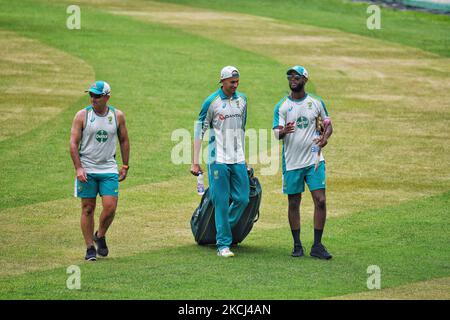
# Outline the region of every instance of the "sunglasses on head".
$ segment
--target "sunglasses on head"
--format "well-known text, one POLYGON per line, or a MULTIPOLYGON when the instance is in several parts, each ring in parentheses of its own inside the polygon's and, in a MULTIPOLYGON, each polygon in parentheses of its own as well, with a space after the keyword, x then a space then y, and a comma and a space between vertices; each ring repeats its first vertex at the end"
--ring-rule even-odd
POLYGON ((102 95, 104 94, 97 94, 90 92, 89 93, 90 97, 98 99, 104 96, 102 95))
POLYGON ((295 75, 289 74, 291 75, 287 75, 287 79, 290 80, 292 79, 299 80, 303 77, 297 74, 295 75))

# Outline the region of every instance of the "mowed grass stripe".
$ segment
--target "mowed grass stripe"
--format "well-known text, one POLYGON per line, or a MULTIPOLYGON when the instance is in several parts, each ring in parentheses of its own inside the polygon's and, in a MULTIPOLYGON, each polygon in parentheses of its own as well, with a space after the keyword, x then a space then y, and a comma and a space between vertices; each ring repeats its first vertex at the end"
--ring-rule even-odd
POLYGON ((380 6, 381 18, 381 30, 371 30, 367 28, 367 20, 373 13, 367 14, 367 8, 372 4, 341 0, 316 1, 312 0, 285 0, 281 2, 277 0, 253 0, 239 1, 219 0, 215 1, 201 0, 160 0, 160 2, 178 4, 201 8, 206 8, 215 10, 257 15, 295 23, 306 24, 324 28, 330 28, 375 39, 380 39, 394 43, 399 43, 441 55, 445 57, 450 57, 450 39, 448 35, 450 31, 450 20, 448 16, 423 12, 397 10, 380 6))
MULTIPOLYGON (((70 290, 66 288, 66 267, 42 272, 35 272, 20 276, 1 277, 0 296, 4 299, 20 298, 61 299, 132 299, 295 299, 322 298, 366 291, 367 266, 378 265, 382 271, 382 288, 392 288, 411 283, 450 276, 450 253, 447 249, 449 240, 447 211, 450 204, 450 192, 441 195, 406 203, 399 206, 366 211, 344 217, 332 218, 328 221, 324 242, 335 256, 331 261, 321 261, 310 258, 296 259, 290 257, 291 238, 287 227, 262 231, 257 225, 244 243, 235 249, 237 256, 232 259, 221 259, 215 255, 215 249, 192 244, 152 251, 125 258, 109 258, 93 263, 77 262, 81 269, 81 290, 70 290)), ((312 227, 310 221, 303 226, 302 233, 303 242, 308 252, 312 239, 312 227)))
POLYGON ((13 32, 0 30, 0 46, 4 49, 0 58, 0 90, 2 97, 0 104, 0 111, 2 115, 0 134, 0 140, 11 139, 39 126, 57 115, 67 106, 67 102, 76 101, 80 94, 80 88, 88 81, 94 81, 94 72, 92 67, 80 59, 63 51, 52 48, 34 40, 20 36, 13 32))

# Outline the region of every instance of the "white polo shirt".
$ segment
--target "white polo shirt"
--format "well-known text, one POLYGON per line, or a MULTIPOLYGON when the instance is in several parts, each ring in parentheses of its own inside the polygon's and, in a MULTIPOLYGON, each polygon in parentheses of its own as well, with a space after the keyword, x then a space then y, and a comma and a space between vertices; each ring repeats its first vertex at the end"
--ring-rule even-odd
MULTIPOLYGON (((288 96, 284 97, 276 106, 274 112, 274 116, 272 130, 279 126, 285 127, 288 122, 296 122, 295 131, 286 135, 283 139, 283 149, 282 158, 283 172, 303 168, 314 164, 317 154, 318 149, 313 140, 318 137, 315 124, 316 119, 319 115, 324 119, 329 118, 327 110, 323 101, 319 98, 315 98, 307 93, 303 99, 295 100, 288 96)), ((321 151, 320 161, 325 160, 321 151)))
POLYGON ((245 161, 245 128, 247 113, 247 99, 244 94, 236 91, 234 95, 230 98, 227 97, 221 88, 204 100, 196 125, 195 132, 195 138, 202 139, 207 129, 211 129, 210 132, 208 158, 208 163, 219 162, 217 163, 233 164, 245 161))

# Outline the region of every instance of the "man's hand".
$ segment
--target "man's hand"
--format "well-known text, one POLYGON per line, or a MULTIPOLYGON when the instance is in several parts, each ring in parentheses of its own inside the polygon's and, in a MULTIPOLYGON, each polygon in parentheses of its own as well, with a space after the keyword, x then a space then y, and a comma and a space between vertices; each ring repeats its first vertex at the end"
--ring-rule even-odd
POLYGON ((287 134, 293 133, 295 130, 295 122, 288 122, 285 127, 279 126, 275 127, 274 130, 274 131, 276 138, 280 140, 283 139, 286 135, 287 134))
POLYGON ((281 130, 281 132, 283 136, 287 134, 292 133, 295 131, 295 123, 294 121, 292 122, 288 122, 285 127, 281 130))
POLYGON ((191 167, 190 171, 194 176, 198 176, 199 174, 203 172, 203 171, 199 165, 197 164, 192 164, 191 167))
MULTIPOLYGON (((323 124, 320 129, 322 129, 320 131, 321 133, 319 137, 313 140, 320 148, 322 148, 326 146, 328 142, 328 138, 332 135, 333 130, 330 118, 325 118, 327 119, 323 120, 323 124)), ((317 122, 316 125, 317 127, 317 122)))
POLYGON ((326 146, 328 142, 326 137, 323 135, 319 136, 319 137, 314 139, 313 141, 321 148, 325 147, 326 146))
POLYGON ((124 180, 125 180, 127 175, 128 169, 127 169, 123 167, 122 167, 119 173, 119 182, 123 181, 124 180))
POLYGON ((87 182, 87 176, 86 172, 84 168, 80 167, 79 169, 78 167, 76 174, 77 172, 77 179, 81 182, 87 182))

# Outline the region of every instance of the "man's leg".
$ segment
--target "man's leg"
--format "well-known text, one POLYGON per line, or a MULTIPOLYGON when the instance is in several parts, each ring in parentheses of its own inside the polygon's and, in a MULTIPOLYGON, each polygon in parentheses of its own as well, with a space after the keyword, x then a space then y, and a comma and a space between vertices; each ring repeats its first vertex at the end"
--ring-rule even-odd
POLYGON ((297 193, 299 194, 294 194, 288 195, 288 217, 291 230, 300 230, 300 209, 301 197, 301 193, 297 193))
POLYGON ((98 191, 98 182, 92 174, 87 174, 87 182, 81 182, 76 179, 76 195, 81 198, 81 202, 82 212, 80 220, 80 224, 83 235, 87 248, 86 253, 85 260, 92 261, 96 261, 97 253, 95 247, 93 243, 94 221, 94 213, 96 205, 96 199, 98 191))
POLYGON ((299 257, 304 255, 302 246, 300 238, 300 226, 301 228, 300 219, 300 212, 301 196, 301 192, 296 194, 292 194, 288 195, 288 217, 292 235, 294 243, 294 248, 292 254, 295 257, 299 257))
POLYGON ((288 217, 292 235, 294 243, 294 247, 292 253, 292 257, 300 257, 304 255, 302 245, 300 239, 300 213, 301 195, 304 190, 304 169, 296 169, 283 172, 283 193, 288 194, 288 217))
POLYGON ((308 187, 311 191, 312 198, 314 203, 314 244, 320 243, 326 219, 326 202, 325 189, 326 187, 325 182, 326 178, 325 173, 325 162, 321 161, 316 171, 312 166, 307 170, 306 176, 306 180, 308 187))
POLYGON ((82 212, 81 217, 81 228, 86 245, 87 248, 93 246, 94 218, 94 213, 96 205, 96 198, 82 198, 81 201, 82 212))
POLYGON ((104 174, 99 177, 99 192, 102 197, 102 201, 103 209, 99 221, 99 227, 94 236, 94 241, 96 242, 98 254, 103 257, 107 256, 109 251, 106 242, 105 236, 108 229, 112 223, 115 215, 118 201, 118 191, 119 187, 118 182, 118 174, 104 174))
POLYGON ((247 206, 249 202, 250 188, 248 175, 247 170, 245 164, 235 164, 228 166, 231 168, 230 185, 230 190, 232 202, 229 208, 228 213, 229 223, 231 229, 236 225, 247 206))
POLYGON ((311 192, 314 204, 314 245, 321 243, 321 240, 325 224, 326 218, 326 202, 325 189, 318 189, 320 190, 315 190, 311 192))
POLYGON ((97 233, 97 237, 104 237, 108 229, 113 221, 115 214, 117 206, 118 201, 118 197, 112 196, 103 196, 102 199, 103 209, 101 215, 100 214, 99 227, 97 233))
POLYGON ((118 198, 114 196, 102 196, 103 209, 100 218, 98 231, 95 232, 94 236, 94 240, 97 246, 97 252, 100 256, 105 257, 108 255, 109 251, 106 243, 106 239, 105 235, 112 222, 114 218, 117 206, 118 198))
POLYGON ((226 164, 219 164, 215 163, 209 165, 209 185, 215 210, 216 240, 217 249, 220 250, 225 248, 229 248, 232 242, 232 234, 229 222, 228 215, 230 196, 230 170, 226 164))
POLYGON ((319 189, 311 191, 311 192, 315 207, 314 212, 314 243, 311 249, 310 255, 318 258, 327 260, 332 258, 332 255, 328 253, 326 249, 322 243, 322 236, 325 224, 326 218, 326 206, 325 189, 319 189))
POLYGON ((322 244, 322 236, 326 219, 326 212, 325 173, 325 164, 322 160, 317 170, 311 169, 307 172, 306 180, 312 196, 314 204, 314 243, 311 250, 311 256, 313 256, 322 259, 331 259, 332 257, 327 251, 325 247, 322 244))

